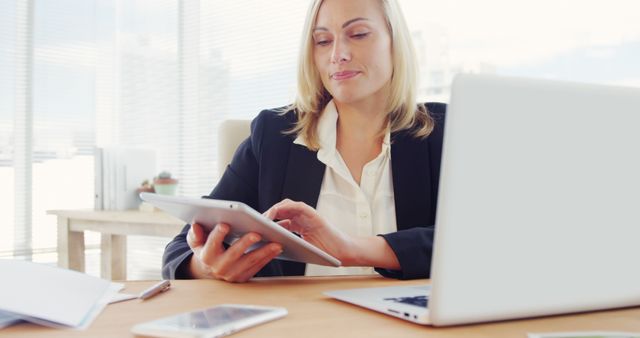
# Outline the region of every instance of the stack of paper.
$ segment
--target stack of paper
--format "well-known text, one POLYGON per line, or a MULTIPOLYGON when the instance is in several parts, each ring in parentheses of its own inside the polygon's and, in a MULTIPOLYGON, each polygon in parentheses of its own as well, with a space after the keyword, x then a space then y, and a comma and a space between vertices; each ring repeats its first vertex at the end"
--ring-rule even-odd
POLYGON ((122 285, 74 271, 29 262, 14 260, 0 260, 0 270, 2 274, 0 281, 0 328, 5 317, 5 326, 9 325, 17 320, 23 320, 43 325, 60 328, 86 329, 122 287, 122 285))
POLYGON ((12 314, 6 312, 0 311, 0 329, 18 322, 21 321, 19 317, 12 314))

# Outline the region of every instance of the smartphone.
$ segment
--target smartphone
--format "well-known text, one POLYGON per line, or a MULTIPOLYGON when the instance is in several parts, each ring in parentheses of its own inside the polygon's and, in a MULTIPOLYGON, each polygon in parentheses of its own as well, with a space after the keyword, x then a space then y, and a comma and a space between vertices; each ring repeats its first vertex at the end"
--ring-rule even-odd
POLYGON ((201 310, 179 314, 135 325, 131 330, 134 334, 155 337, 193 337, 204 338, 223 337, 244 329, 263 323, 284 317, 288 313, 286 309, 281 307, 269 307, 249 305, 228 304, 225 304, 201 310))

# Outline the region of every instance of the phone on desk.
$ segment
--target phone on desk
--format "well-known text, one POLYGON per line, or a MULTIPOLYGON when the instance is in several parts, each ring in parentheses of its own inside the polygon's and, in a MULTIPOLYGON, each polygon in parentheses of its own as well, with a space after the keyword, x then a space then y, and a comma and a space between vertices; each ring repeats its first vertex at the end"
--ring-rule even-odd
POLYGON ((179 314, 135 325, 132 329, 133 334, 155 337, 183 337, 206 338, 223 337, 244 329, 263 323, 284 317, 288 313, 285 308, 248 305, 225 304, 201 310, 179 314))

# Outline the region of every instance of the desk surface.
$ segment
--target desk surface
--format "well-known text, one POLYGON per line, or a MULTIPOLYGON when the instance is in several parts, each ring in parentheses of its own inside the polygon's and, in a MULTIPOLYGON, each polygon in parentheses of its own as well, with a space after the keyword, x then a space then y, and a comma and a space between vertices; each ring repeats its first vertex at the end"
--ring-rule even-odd
MULTIPOLYGON (((375 277, 296 277, 258 279, 246 284, 235 284, 206 280, 174 281, 171 290, 146 301, 133 300, 109 305, 87 331, 56 330, 25 323, 0 330, 0 336, 5 337, 132 337, 130 330, 134 324, 174 314, 225 303, 236 303, 285 306, 290 313, 285 318, 236 333, 233 337, 338 337, 485 337, 489 338, 510 337, 526 337, 526 332, 576 331, 585 330, 640 331, 640 308, 593 312, 589 313, 445 328, 422 326, 330 299, 321 293, 327 290, 347 288, 419 284, 426 281, 397 281, 375 277)), ((126 292, 137 293, 155 282, 149 281, 126 282, 126 292)))

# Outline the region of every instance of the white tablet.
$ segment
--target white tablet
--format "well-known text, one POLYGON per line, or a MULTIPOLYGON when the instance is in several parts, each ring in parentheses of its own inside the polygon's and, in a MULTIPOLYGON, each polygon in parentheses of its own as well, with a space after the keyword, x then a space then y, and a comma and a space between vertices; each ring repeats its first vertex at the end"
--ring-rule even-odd
POLYGON ((341 266, 340 261, 302 239, 245 204, 240 202, 188 197, 162 195, 150 193, 141 193, 140 197, 145 201, 163 210, 186 223, 195 222, 210 230, 218 223, 227 223, 230 227, 230 231, 224 240, 228 244, 232 244, 243 235, 249 232, 259 233, 262 237, 262 241, 251 246, 247 252, 254 250, 270 242, 280 243, 283 247, 283 251, 278 257, 279 259, 303 262, 329 266, 341 266))
POLYGON ((135 334, 156 337, 166 337, 170 338, 177 337, 204 338, 223 337, 247 328, 284 317, 288 313, 285 308, 250 305, 225 304, 205 309, 171 316, 135 325, 131 330, 135 334))

